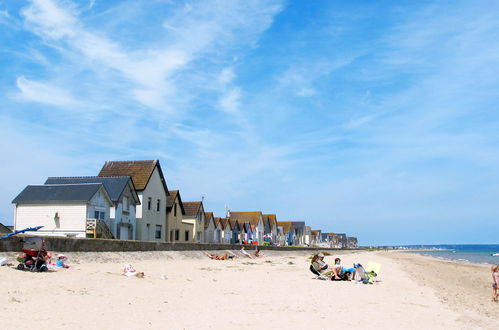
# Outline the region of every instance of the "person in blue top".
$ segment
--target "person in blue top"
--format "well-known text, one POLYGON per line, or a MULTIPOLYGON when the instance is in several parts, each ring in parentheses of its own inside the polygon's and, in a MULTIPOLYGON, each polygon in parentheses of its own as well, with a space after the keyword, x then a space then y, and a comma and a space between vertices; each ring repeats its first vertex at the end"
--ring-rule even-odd
POLYGON ((65 264, 65 260, 67 259, 65 255, 61 254, 60 254, 56 257, 58 258, 56 263, 56 267, 61 268, 70 268, 70 266, 65 264))
POLYGON ((346 268, 341 265, 341 260, 340 258, 336 258, 335 261, 334 270, 335 268, 336 272, 340 277, 344 274, 348 273, 348 280, 351 280, 355 278, 355 268, 346 268))

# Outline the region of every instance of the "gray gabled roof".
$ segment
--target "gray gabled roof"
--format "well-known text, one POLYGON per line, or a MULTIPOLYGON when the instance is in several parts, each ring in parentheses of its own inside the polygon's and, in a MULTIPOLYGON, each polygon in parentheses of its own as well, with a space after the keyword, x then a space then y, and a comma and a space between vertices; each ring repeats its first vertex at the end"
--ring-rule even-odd
POLYGON ((93 183, 91 184, 64 184, 60 185, 56 184, 46 185, 29 185, 11 202, 16 204, 23 203, 43 203, 66 202, 86 202, 90 200, 101 187, 105 189, 103 185, 99 183, 93 183))
MULTIPOLYGON (((69 184, 92 183, 99 183, 103 184, 107 191, 111 200, 114 202, 118 202, 124 190, 131 179, 131 176, 104 177, 97 177, 89 176, 87 177, 50 177, 46 180, 45 184, 69 184)), ((134 188, 133 188, 132 188, 135 200, 138 205, 140 202, 134 188)), ((133 187, 133 181, 131 186, 133 187)))

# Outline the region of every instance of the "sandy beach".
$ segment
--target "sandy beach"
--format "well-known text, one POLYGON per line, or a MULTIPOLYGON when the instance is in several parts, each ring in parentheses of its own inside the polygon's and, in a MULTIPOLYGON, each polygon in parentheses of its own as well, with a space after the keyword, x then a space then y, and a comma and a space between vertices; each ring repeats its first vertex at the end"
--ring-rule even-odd
MULTIPOLYGON (((10 267, 0 267, 2 329, 14 329, 30 324, 39 329, 67 328, 84 329, 253 329, 266 328, 289 329, 331 329, 341 327, 374 329, 496 329, 499 321, 499 305, 490 301, 490 272, 487 266, 442 261, 412 254, 392 252, 339 252, 326 258, 326 262, 333 263, 334 257, 340 256, 344 265, 374 261, 382 263, 380 281, 372 286, 351 282, 317 281, 308 269, 310 253, 265 251, 265 256, 257 259, 243 258, 239 251, 234 251, 239 257, 231 261, 210 260, 201 252, 75 253, 66 253, 74 269, 60 269, 47 273, 22 272, 10 267), (125 263, 131 263, 137 270, 145 272, 145 278, 125 277, 120 274, 125 263)), ((13 259, 14 254, 2 254, 13 259)))

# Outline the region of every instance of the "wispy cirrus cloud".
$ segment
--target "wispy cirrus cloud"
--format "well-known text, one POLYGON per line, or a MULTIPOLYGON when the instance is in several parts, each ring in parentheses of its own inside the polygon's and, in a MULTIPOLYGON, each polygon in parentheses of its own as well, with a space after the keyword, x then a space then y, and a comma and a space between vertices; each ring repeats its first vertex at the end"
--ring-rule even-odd
POLYGON ((65 90, 46 82, 40 82, 32 81, 22 76, 17 78, 16 85, 20 92, 20 93, 15 96, 26 101, 32 101, 48 105, 60 107, 76 107, 82 104, 65 90))
MULTIPOLYGON (((495 2, 411 3, 353 3, 317 2, 312 6, 290 1, 199 1, 185 2, 141 1, 127 2, 32 0, 18 6, 6 5, 8 37, 0 61, 7 60, 0 83, 7 96, 0 108, 4 136, 17 136, 15 145, 3 144, 7 156, 27 159, 21 154, 32 152, 40 161, 57 160, 56 171, 72 170, 61 175, 94 174, 106 159, 161 158, 171 187, 181 188, 184 200, 206 197, 206 208, 223 213, 224 203, 233 208, 277 212, 280 220, 304 220, 326 230, 355 233, 368 243, 430 242, 445 225, 460 228, 473 219, 483 219, 466 237, 458 232, 448 236, 460 242, 490 239, 485 228, 499 211, 488 196, 497 195, 497 144, 499 119, 493 108, 497 102, 498 66, 496 35, 499 19, 495 2), (45 152, 41 146, 54 146, 45 152)), ((29 184, 35 175, 46 177, 51 166, 43 166, 17 185, 29 184)), ((23 178, 15 165, 3 163, 0 172, 23 178)), ((1 195, 6 206, 12 196, 1 195)))

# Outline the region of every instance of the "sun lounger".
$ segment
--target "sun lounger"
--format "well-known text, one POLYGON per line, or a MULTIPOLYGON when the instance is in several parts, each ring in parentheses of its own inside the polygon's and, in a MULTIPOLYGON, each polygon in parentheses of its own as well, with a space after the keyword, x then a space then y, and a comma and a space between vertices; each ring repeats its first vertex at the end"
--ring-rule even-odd
POLYGON ((377 282, 377 277, 379 274, 381 268, 381 264, 379 263, 373 262, 369 262, 366 268, 365 269, 366 274, 368 278, 368 282, 366 283, 373 284, 376 280, 377 282))
POLYGON ((323 280, 329 280, 329 277, 323 274, 322 274, 316 270, 313 266, 314 265, 310 265, 309 269, 315 276, 316 274, 316 279, 323 280))

